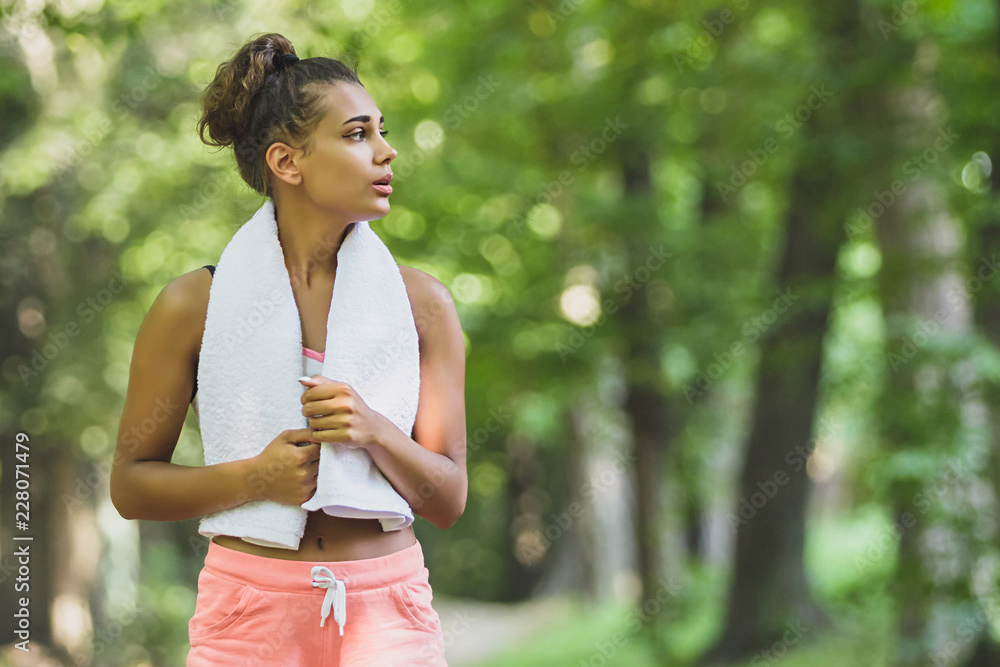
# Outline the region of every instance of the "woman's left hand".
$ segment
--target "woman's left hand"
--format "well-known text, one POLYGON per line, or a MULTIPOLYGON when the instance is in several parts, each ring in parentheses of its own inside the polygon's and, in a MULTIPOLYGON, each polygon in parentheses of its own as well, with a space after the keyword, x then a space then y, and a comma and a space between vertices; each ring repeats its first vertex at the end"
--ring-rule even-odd
POLYGON ((306 379, 304 375, 299 381, 307 388, 300 397, 303 404, 302 414, 308 418, 309 426, 313 431, 315 441, 337 443, 350 447, 368 448, 378 441, 378 435, 384 427, 385 417, 370 408, 349 384, 332 380, 320 375, 314 375, 306 379))

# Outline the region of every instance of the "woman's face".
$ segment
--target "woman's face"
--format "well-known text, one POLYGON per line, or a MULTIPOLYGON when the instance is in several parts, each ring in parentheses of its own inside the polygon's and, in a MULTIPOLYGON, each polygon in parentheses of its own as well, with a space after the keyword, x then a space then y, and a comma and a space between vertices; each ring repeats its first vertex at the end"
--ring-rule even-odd
POLYGON ((383 127, 382 114, 367 91, 361 86, 351 83, 340 83, 332 86, 324 86, 326 112, 310 138, 311 146, 307 155, 298 155, 296 161, 302 176, 302 185, 306 194, 315 205, 349 222, 374 220, 385 216, 390 211, 389 196, 372 186, 391 173, 390 164, 397 154, 380 133, 383 127))

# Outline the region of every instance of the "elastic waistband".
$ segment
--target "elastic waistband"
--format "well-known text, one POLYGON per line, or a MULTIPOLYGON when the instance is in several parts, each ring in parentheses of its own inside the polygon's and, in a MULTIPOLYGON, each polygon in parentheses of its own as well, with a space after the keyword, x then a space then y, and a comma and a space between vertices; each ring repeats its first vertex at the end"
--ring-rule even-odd
POLYGON ((205 559, 205 568, 217 576, 264 590, 292 592, 301 592, 305 581, 307 589, 312 579, 311 569, 316 566, 324 566, 330 569, 336 578, 343 581, 349 590, 358 591, 382 588, 406 581, 424 573, 426 569, 421 545, 418 539, 413 545, 397 552, 380 557, 345 561, 305 561, 271 558, 243 552, 228 548, 211 541, 205 559))

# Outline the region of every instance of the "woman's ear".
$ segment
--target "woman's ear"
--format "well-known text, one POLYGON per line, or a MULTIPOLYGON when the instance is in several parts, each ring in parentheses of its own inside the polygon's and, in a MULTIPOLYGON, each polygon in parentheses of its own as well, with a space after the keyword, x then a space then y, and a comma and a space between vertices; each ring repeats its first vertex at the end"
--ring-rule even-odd
POLYGON ((298 185, 303 180, 296 161, 301 152, 299 149, 295 149, 282 142, 273 142, 266 151, 265 159, 269 168, 276 178, 293 185, 298 185))

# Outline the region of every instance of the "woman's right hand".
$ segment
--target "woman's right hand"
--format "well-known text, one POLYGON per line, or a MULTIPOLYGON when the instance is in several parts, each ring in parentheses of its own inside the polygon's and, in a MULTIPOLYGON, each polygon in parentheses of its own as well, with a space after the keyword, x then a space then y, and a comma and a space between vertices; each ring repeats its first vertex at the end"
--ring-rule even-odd
POLYGON ((269 500, 288 505, 301 505, 316 493, 321 442, 311 440, 312 432, 311 428, 284 430, 273 440, 254 458, 254 471, 248 481, 258 499, 269 500))

